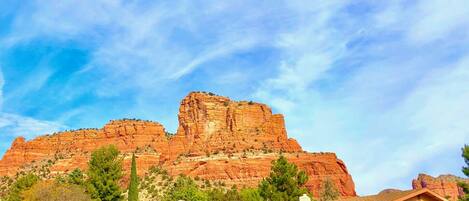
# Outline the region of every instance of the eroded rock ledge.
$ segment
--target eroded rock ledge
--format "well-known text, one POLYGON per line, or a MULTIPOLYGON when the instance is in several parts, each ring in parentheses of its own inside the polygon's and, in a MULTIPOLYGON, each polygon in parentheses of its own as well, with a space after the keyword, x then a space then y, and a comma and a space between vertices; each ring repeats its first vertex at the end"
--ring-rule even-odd
POLYGON ((124 157, 125 171, 129 170, 131 153, 136 151, 137 159, 138 173, 142 175, 152 166, 161 166, 169 171, 170 175, 177 175, 181 173, 191 176, 210 180, 221 181, 228 185, 247 186, 255 186, 263 178, 269 175, 271 161, 275 159, 282 153, 291 161, 307 172, 310 178, 307 186, 315 195, 319 194, 320 185, 324 179, 330 178, 335 182, 342 196, 356 196, 353 180, 344 163, 333 153, 305 153, 295 139, 288 138, 285 127, 283 115, 279 114, 273 114, 270 108, 264 104, 242 101, 233 101, 228 98, 204 92, 192 92, 182 100, 178 114, 179 126, 177 132, 174 136, 168 136, 163 126, 156 122, 137 120, 113 120, 100 129, 85 129, 56 133, 51 135, 41 136, 29 141, 21 137, 15 139, 10 148, 5 154, 0 162, 0 175, 13 175, 20 171, 28 170, 37 163, 54 161, 50 168, 52 174, 71 171, 76 168, 86 169, 90 153, 95 149, 104 145, 115 144, 124 157))

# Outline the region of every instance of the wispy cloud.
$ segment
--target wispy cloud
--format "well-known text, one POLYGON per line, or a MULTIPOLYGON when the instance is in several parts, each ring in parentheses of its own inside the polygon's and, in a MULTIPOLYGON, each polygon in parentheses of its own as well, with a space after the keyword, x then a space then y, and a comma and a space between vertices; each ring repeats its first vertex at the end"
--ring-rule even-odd
POLYGON ((49 134, 58 131, 65 129, 66 127, 60 124, 53 122, 37 120, 32 118, 11 114, 4 113, 0 113, 0 128, 5 138, 5 135, 16 137, 22 136, 28 138, 26 139, 31 139, 39 135, 49 134))
POLYGON ((352 3, 334 4, 313 14, 306 19, 317 19, 305 22, 285 40, 280 40, 283 48, 287 53, 281 64, 277 76, 264 81, 253 95, 261 100, 268 102, 281 112, 286 113, 287 125, 292 136, 298 137, 306 149, 319 151, 324 150, 336 151, 347 163, 355 179, 358 192, 362 194, 376 193, 385 188, 410 188, 411 179, 422 170, 432 174, 448 173, 459 174, 460 162, 458 155, 459 147, 468 140, 469 126, 463 123, 464 116, 469 115, 469 111, 462 109, 469 99, 466 87, 468 79, 467 51, 458 51, 455 56, 454 49, 459 49, 467 43, 466 37, 469 31, 460 28, 469 21, 467 17, 462 17, 469 11, 462 1, 451 1, 449 6, 442 6, 446 1, 436 1, 432 4, 425 1, 419 1, 412 4, 402 1, 393 1, 382 4, 352 3), (442 155, 451 158, 446 166, 436 165, 442 155), (360 15, 347 18, 349 12, 359 12, 352 9, 362 9, 360 15), (453 7, 457 7, 454 13, 450 13, 453 7))
MULTIPOLYGON (((62 76, 56 74, 70 66, 67 59, 52 67, 55 60, 47 58, 47 51, 36 71, 24 72, 25 81, 6 80, 19 86, 7 92, 4 97, 22 98, 39 89, 49 89, 60 98, 43 101, 56 110, 45 111, 44 105, 32 105, 32 112, 24 114, 0 113, 0 127, 9 130, 12 135, 44 132, 62 128, 63 121, 73 125, 94 124, 127 115, 155 118, 176 128, 177 101, 189 90, 216 89, 238 98, 253 98, 271 105, 278 111, 285 114, 290 135, 299 139, 308 151, 335 151, 345 160, 353 175, 360 194, 374 193, 388 187, 410 188, 411 178, 421 171, 432 173, 459 173, 459 144, 468 141, 468 126, 464 123, 468 99, 469 33, 469 8, 463 0, 393 1, 305 1, 249 2, 245 1, 203 2, 177 1, 171 2, 109 1, 90 1, 57 1, 52 3, 26 2, 19 6, 0 42, 0 56, 20 46, 28 47, 34 40, 59 46, 71 46, 87 53, 86 62, 62 76), (47 120, 25 116, 37 114, 36 109, 46 113, 47 120), (443 160, 446 165, 434 163, 443 160)), ((13 72, 12 67, 1 66, 13 72)))
MULTIPOLYGON (((2 141, 9 142, 0 147, 0 151, 5 151, 10 145, 10 140, 17 137, 22 136, 28 139, 31 139, 36 136, 54 132, 67 128, 59 123, 49 121, 39 120, 32 118, 5 112, 3 106, 0 105, 0 138, 2 141)), ((2 93, 4 82, 3 78, 3 74, 0 70, 0 102, 3 102, 3 93, 2 93)))

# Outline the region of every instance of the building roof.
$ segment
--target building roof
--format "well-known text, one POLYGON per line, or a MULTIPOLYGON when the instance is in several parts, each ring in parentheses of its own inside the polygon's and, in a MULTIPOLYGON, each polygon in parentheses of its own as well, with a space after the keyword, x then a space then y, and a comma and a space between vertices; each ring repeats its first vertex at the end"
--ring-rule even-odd
POLYGON ((414 190, 400 191, 389 191, 380 193, 376 195, 364 196, 360 197, 356 197, 344 198, 338 200, 340 201, 404 201, 418 195, 425 194, 435 198, 436 200, 447 201, 446 199, 431 191, 425 188, 423 189, 414 190))

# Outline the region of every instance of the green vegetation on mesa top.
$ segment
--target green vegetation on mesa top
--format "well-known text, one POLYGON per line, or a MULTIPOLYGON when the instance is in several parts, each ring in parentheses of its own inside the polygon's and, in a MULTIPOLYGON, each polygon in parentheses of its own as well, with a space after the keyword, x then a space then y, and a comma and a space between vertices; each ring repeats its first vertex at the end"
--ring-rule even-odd
MULTIPOLYGON (((307 175, 293 164, 288 162, 282 155, 278 160, 274 161, 271 174, 260 183, 259 188, 245 188, 239 189, 235 186, 228 187, 225 183, 205 180, 198 177, 192 178, 182 175, 175 177, 169 175, 167 171, 159 167, 152 167, 141 180, 137 177, 135 155, 132 156, 131 177, 128 189, 122 189, 119 183, 122 178, 122 157, 115 146, 111 145, 97 149, 92 154, 88 166, 88 170, 84 172, 79 169, 75 169, 70 174, 51 176, 49 171, 44 171, 40 174, 36 171, 18 173, 15 178, 3 177, 0 181, 2 185, 1 200, 9 201, 32 200, 45 200, 96 201, 117 201, 126 199, 130 201, 141 200, 160 200, 164 201, 183 200, 231 201, 296 200, 304 193, 308 193, 304 185, 308 179, 307 175)), ((50 160, 43 169, 48 169, 55 161, 50 160)))

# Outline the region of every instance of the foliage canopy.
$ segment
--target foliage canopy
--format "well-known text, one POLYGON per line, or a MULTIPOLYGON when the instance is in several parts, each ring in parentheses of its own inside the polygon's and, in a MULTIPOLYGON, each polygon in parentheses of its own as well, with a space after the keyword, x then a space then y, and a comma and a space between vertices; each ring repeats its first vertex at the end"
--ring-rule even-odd
POLYGON ((273 161, 270 176, 266 178, 261 182, 259 186, 259 190, 260 196, 266 200, 277 201, 297 201, 300 196, 308 192, 304 185, 307 182, 308 178, 307 174, 303 171, 299 171, 296 165, 292 163, 289 163, 285 157, 281 155, 276 161, 273 161))
POLYGON ((119 150, 113 145, 102 147, 93 152, 89 161, 87 174, 88 178, 87 183, 87 190, 91 195, 93 199, 101 201, 113 201, 122 200, 122 191, 118 183, 123 176, 122 171, 122 160, 119 156, 119 150))

